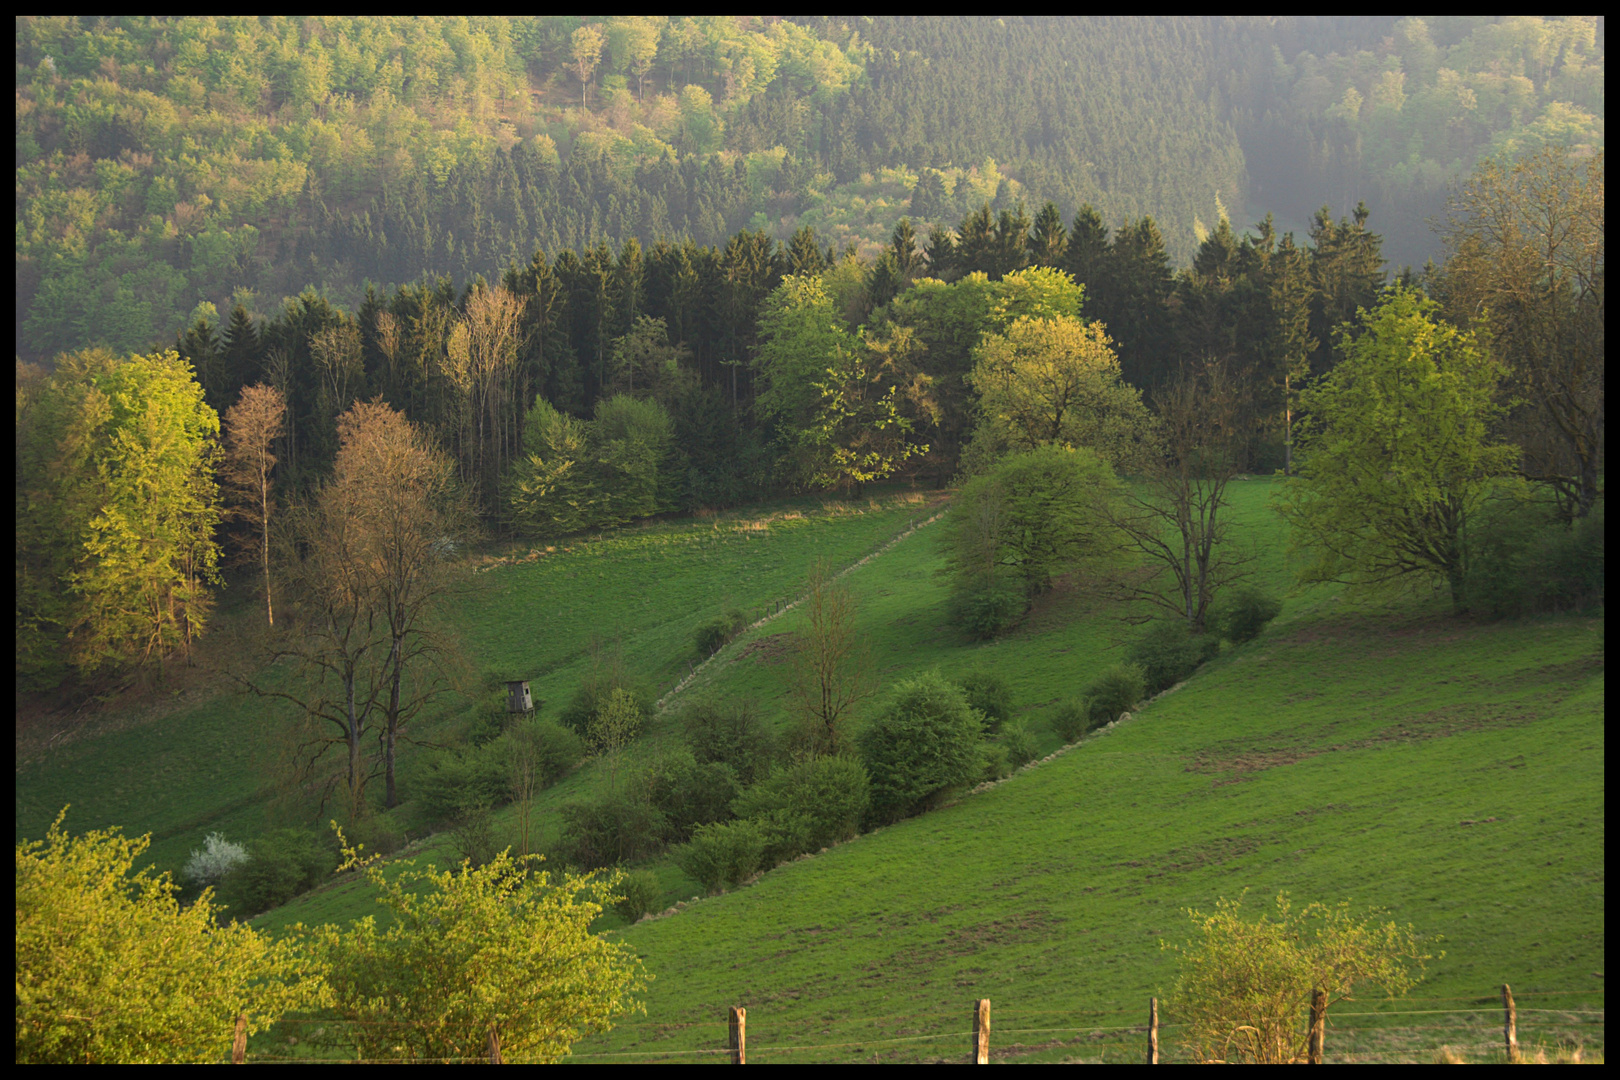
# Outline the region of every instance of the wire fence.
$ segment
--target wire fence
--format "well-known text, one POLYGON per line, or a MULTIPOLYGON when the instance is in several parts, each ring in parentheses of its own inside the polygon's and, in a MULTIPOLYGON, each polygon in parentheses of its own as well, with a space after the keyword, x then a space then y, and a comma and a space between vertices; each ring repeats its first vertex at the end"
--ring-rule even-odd
MULTIPOLYGON (((586 1045, 566 1059, 575 1063, 673 1063, 868 1062, 1062 1061, 1088 1063, 1163 1063, 1189 1059, 1176 1038, 1185 1025, 1161 1021, 1155 1000, 1131 1021, 1123 1010, 1004 1009, 991 1025, 990 1002, 981 998, 972 1009, 816 1019, 764 1009, 731 1008, 714 1021, 651 1022, 616 1026, 612 1038, 622 1048, 595 1050, 586 1045)), ((1506 987, 1487 995, 1400 999, 1384 1009, 1359 1000, 1312 1018, 1312 1058, 1327 1063, 1501 1062, 1507 1060, 1601 1060, 1604 1042, 1603 990, 1534 991, 1515 995, 1506 987)), ((239 1018, 230 1057, 235 1063, 517 1063, 532 1059, 522 1044, 503 1049, 498 1026, 401 1020, 310 1019, 285 1022, 255 1038, 250 1051, 239 1018)))

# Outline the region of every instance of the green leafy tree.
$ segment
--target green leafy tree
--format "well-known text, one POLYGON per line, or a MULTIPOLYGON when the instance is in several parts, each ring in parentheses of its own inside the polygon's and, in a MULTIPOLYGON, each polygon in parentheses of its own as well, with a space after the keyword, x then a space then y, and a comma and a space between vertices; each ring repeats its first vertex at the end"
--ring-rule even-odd
POLYGON ((945 793, 977 779, 982 763, 983 716, 969 705, 963 690, 934 671, 900 683, 861 734, 858 745, 869 776, 872 814, 879 821, 890 821, 919 812, 945 793))
POLYGON ((150 837, 126 838, 114 828, 75 837, 63 832, 64 808, 42 841, 21 841, 16 848, 16 1054, 17 1063, 205 1063, 225 1060, 238 1014, 244 1016, 249 1034, 266 1028, 289 1011, 322 1005, 330 999, 318 962, 299 951, 291 941, 272 942, 243 923, 220 923, 223 913, 208 889, 193 904, 181 906, 169 874, 133 866, 149 846, 150 837))
POLYGON ((1115 557, 1121 542, 1110 516, 1117 513, 1118 484, 1109 467, 1094 452, 1049 446, 1003 459, 991 472, 972 479, 959 493, 945 526, 946 572, 960 582, 1005 573, 1020 581, 1027 596, 1046 590, 1056 575, 1089 566, 1100 567, 1115 557))
POLYGON ((34 385, 29 403, 19 400, 18 511, 18 633, 39 671, 51 670, 53 652, 84 673, 161 660, 204 631, 212 599, 207 586, 218 582, 215 532, 222 515, 214 468, 218 454, 219 418, 207 404, 189 366, 172 352, 121 359, 102 349, 62 357, 56 371, 34 385))
POLYGON ((1358 918, 1347 903, 1332 905, 1314 903, 1295 911, 1286 894, 1280 894, 1275 920, 1263 913, 1251 919, 1241 909, 1242 900, 1218 900, 1214 913, 1189 910, 1196 934, 1186 946, 1162 945, 1180 954, 1180 972, 1173 995, 1175 1014, 1182 1025, 1182 1042, 1196 1061, 1210 1063, 1303 1063, 1307 1058, 1308 1019, 1313 996, 1318 989, 1325 994, 1324 1008, 1352 998, 1357 984, 1373 983, 1394 999, 1409 990, 1428 959, 1425 940, 1411 927, 1380 921, 1376 910, 1358 918))
POLYGON ((983 419, 974 439, 1024 452, 1044 446, 1084 447, 1095 451, 1117 469, 1137 464, 1149 431, 1149 417, 1139 391, 1123 382, 1111 341, 1102 325, 1061 316, 1054 318, 1017 317, 1003 334, 987 335, 975 352, 976 363, 968 379, 979 393, 983 419))
POLYGON ((903 400, 918 400, 926 390, 927 378, 917 371, 915 338, 904 329, 869 338, 847 331, 823 278, 808 279, 791 276, 767 299, 761 319, 757 408, 776 429, 776 439, 792 476, 800 483, 818 487, 842 486, 858 491, 862 484, 889 476, 907 459, 927 450, 909 438, 914 423, 902 410, 903 400))
POLYGON ((507 510, 514 527, 526 534, 546 538, 583 530, 594 518, 594 505, 597 499, 596 478, 590 462, 586 424, 557 410, 543 398, 537 398, 527 417, 524 430, 524 453, 514 464, 508 476, 507 510))
MULTIPOLYGON (((503 851, 483 866, 444 871, 408 869, 387 875, 373 862, 362 868, 392 920, 384 931, 370 915, 349 927, 325 926, 303 933, 308 948, 328 968, 335 1015, 352 1023, 341 1025, 344 1048, 358 1048, 363 1057, 434 1061, 486 1061, 493 1040, 506 1062, 553 1063, 566 1057, 572 1044, 591 1034, 610 1030, 616 1018, 642 1009, 634 997, 648 979, 630 947, 590 933, 591 922, 614 900, 619 876, 555 875, 532 869, 503 851)), ((350 849, 348 868, 361 862, 350 849)))
POLYGON ((585 740, 591 751, 607 761, 610 773, 610 790, 614 783, 623 751, 640 732, 643 719, 641 707, 635 696, 623 688, 613 687, 606 702, 589 720, 585 734, 585 740))
POLYGON ((1315 553, 1305 578, 1371 586, 1416 577, 1444 579, 1457 610, 1466 605, 1467 528, 1499 478, 1513 474, 1518 448, 1497 443, 1489 431, 1501 409, 1495 395, 1504 370, 1487 352, 1474 332, 1461 330, 1437 317, 1438 305, 1406 287, 1396 287, 1372 311, 1361 311, 1359 336, 1343 330, 1338 341, 1342 362, 1302 397, 1309 415, 1298 431, 1303 458, 1298 477, 1288 481, 1278 506, 1295 531, 1296 543, 1315 553))

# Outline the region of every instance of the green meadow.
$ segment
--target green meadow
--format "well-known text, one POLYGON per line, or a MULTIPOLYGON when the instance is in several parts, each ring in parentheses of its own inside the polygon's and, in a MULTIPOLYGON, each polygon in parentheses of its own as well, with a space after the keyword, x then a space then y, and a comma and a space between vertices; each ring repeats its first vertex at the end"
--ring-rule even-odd
MULTIPOLYGON (((1495 623, 1451 617, 1437 598, 1355 601, 1327 588, 1294 593, 1258 641, 1232 648, 1121 723, 1064 750, 1048 722, 1054 707, 1119 658, 1136 631, 1079 587, 1058 588, 1014 631, 989 645, 969 642, 947 627, 933 500, 894 495, 858 505, 803 503, 656 525, 486 562, 457 617, 466 653, 485 679, 529 677, 543 713, 563 705, 599 649, 616 649, 630 671, 663 695, 689 674, 695 628, 730 605, 765 620, 705 663, 649 726, 645 747, 676 737, 678 708, 705 695, 753 698, 774 725, 792 723, 783 650, 801 615, 775 606, 798 595, 811 560, 844 567, 881 552, 847 574, 880 683, 933 667, 950 676, 981 668, 1004 675, 1045 760, 940 809, 781 867, 728 894, 692 902, 699 889, 665 858, 652 863, 678 912, 624 927, 611 913, 600 924, 632 945, 652 976, 642 1014, 575 1048, 579 1061, 721 1061, 727 1007, 747 1007, 751 1062, 963 1060, 973 1000, 992 999, 992 1053, 1002 1061, 1141 1061, 1149 997, 1167 998, 1191 909, 1246 894, 1245 907, 1269 909, 1276 895, 1381 908, 1436 940, 1421 984, 1398 1003, 1370 993, 1330 1012, 1329 1060, 1430 1060, 1442 1044, 1479 1061, 1500 1050, 1499 985, 1510 982, 1518 999, 1520 1044, 1603 1052, 1604 897, 1603 626, 1601 615, 1495 623)), ((222 694, 150 720, 83 737, 18 767, 18 835, 36 836, 65 801, 74 831, 111 823, 155 834, 154 857, 173 866, 213 828, 237 839, 263 827, 261 778, 250 744, 279 719, 239 696, 222 694)), ((1285 534, 1267 505, 1269 481, 1232 485, 1238 542, 1254 548, 1256 577, 1279 596, 1290 589, 1285 534)), ((265 928, 352 918, 374 909, 358 883, 340 880, 257 920, 265 928)), ((587 765, 540 797, 541 847, 556 839, 557 807, 603 782, 587 765)), ((423 863, 454 860, 449 840, 433 836, 410 850, 423 863)), ((1163 1008, 1165 1057, 1177 1058, 1175 1015, 1163 1008)), ((448 731, 461 717, 451 709, 434 722, 448 731)))

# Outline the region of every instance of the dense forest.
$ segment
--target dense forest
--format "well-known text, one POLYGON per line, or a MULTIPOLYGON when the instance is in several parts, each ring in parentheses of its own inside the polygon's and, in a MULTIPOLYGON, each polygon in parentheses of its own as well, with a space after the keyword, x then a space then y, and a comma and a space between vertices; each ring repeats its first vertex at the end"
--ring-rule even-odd
POLYGON ((1088 204, 1110 229, 1152 217, 1168 259, 1184 265, 1224 216, 1253 222, 1266 213, 1303 236, 1324 201, 1338 219, 1363 201, 1382 225, 1393 262, 1419 264, 1438 249, 1422 221, 1439 210, 1446 186, 1485 156, 1532 151, 1547 142, 1590 150, 1603 145, 1603 22, 1601 18, 1306 17, 1271 19, 780 19, 764 17, 203 19, 27 17, 17 20, 17 354, 31 360, 94 344, 141 350, 204 318, 221 330, 237 303, 261 322, 307 289, 352 312, 367 292, 445 277, 461 290, 478 274, 490 281, 541 251, 591 261, 626 244, 725 247, 741 231, 784 243, 807 224, 835 248, 876 258, 901 215, 924 237, 989 204, 993 215, 1053 203, 1066 222, 1088 204))

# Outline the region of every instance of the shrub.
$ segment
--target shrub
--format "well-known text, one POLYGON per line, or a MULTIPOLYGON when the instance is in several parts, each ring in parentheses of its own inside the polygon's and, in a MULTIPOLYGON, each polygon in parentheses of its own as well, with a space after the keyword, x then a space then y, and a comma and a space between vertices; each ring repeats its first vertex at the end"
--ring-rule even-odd
POLYGON ((1218 653, 1219 643, 1215 635, 1196 635, 1191 633, 1184 622, 1174 619, 1161 619, 1149 623, 1141 637, 1128 650, 1128 659, 1139 666, 1143 674, 1146 694, 1155 694, 1184 680, 1200 665, 1218 653))
POLYGON ((733 768, 723 762, 699 762, 684 748, 655 759, 630 786, 642 790, 648 802, 664 815, 666 842, 677 843, 687 840, 696 826, 728 819, 732 816, 730 806, 740 790, 733 768))
POLYGON ((1277 898, 1277 917, 1246 918, 1238 901, 1218 900, 1215 913, 1188 912, 1197 930, 1187 946, 1164 945, 1181 954, 1181 971, 1173 993, 1174 1014, 1182 1025, 1182 1040, 1194 1060, 1254 1063, 1296 1063, 1305 1061, 1310 1003, 1315 989, 1325 990, 1328 1004, 1348 997, 1357 983, 1372 982, 1394 997, 1405 993, 1415 982, 1410 969, 1424 970, 1425 942, 1412 928, 1377 922, 1382 913, 1374 911, 1362 919, 1352 915, 1348 905, 1311 904, 1295 913, 1285 893, 1277 898))
POLYGON ((744 787, 751 785, 768 773, 776 753, 776 742, 770 730, 761 722, 757 710, 747 701, 720 703, 700 703, 688 708, 681 718, 687 742, 698 763, 721 762, 732 768, 740 785, 744 787))
POLYGON ((652 698, 630 678, 616 658, 598 658, 581 684, 574 697, 563 709, 559 716, 559 722, 565 727, 582 736, 586 735, 591 724, 606 707, 616 690, 622 690, 633 697, 641 714, 646 715, 652 711, 652 698))
POLYGON ((1020 722, 1008 724, 1001 733, 1001 745, 1005 747, 1011 767, 1015 769, 1025 765, 1036 757, 1037 751, 1034 738, 1024 725, 1020 722))
POLYGON ((562 807, 563 838, 559 853, 571 864, 591 868, 605 867, 646 857, 660 849, 667 826, 663 814, 638 795, 621 791, 609 793, 595 800, 567 804, 562 807))
POLYGON ((779 770, 744 792, 733 802, 733 810, 739 818, 754 819, 762 828, 766 842, 766 853, 773 862, 786 859, 854 837, 871 800, 868 773, 859 761, 844 757, 825 757, 804 761, 779 770))
POLYGON ((553 721, 530 719, 520 723, 507 737, 507 746, 502 752, 510 756, 512 744, 526 739, 528 751, 533 755, 534 766, 540 787, 548 787, 557 782, 576 766, 584 756, 584 743, 577 734, 553 721))
POLYGON ((870 779, 872 817, 883 823, 919 812, 948 791, 975 780, 982 766, 981 746, 983 727, 979 714, 972 709, 962 691, 935 673, 928 673, 900 683, 858 740, 870 779))
POLYGON ((990 640, 1011 626, 1022 616, 1028 605, 1023 585, 1013 574, 979 574, 959 579, 954 585, 949 598, 948 615, 949 621, 975 640, 990 640))
POLYGON ((679 867, 711 893, 739 883, 758 871, 767 841, 761 826, 757 821, 740 820, 701 826, 696 830, 692 840, 674 851, 674 859, 679 867))
POLYGON ((972 671, 954 680, 963 691, 970 705, 981 713, 986 722, 987 731, 997 731, 1012 718, 1012 693, 1006 679, 999 675, 988 671, 972 671))
POLYGON ((745 628, 747 624, 746 616, 739 610, 730 608, 726 613, 700 625, 695 635, 694 642, 696 653, 701 657, 707 657, 716 652, 745 628))
POLYGON ((1604 504, 1600 500, 1587 517, 1569 525, 1559 522, 1551 505, 1504 499, 1493 503, 1474 524, 1469 535, 1470 554, 1465 590, 1469 610, 1495 617, 1516 617, 1543 611, 1579 610, 1604 603, 1604 504))
POLYGON ((1090 701, 1086 699, 1068 699, 1059 704, 1052 717, 1051 724, 1053 729, 1067 745, 1076 742, 1093 726, 1090 717, 1090 701))
POLYGON ((396 853, 405 844, 405 836, 400 827, 390 815, 370 813, 352 822, 348 827, 349 838, 357 847, 363 845, 368 853, 386 855, 396 853))
POLYGON ((1011 774, 1013 768, 1007 747, 1001 743, 986 741, 981 745, 981 769, 980 778, 981 782, 998 780, 1011 774))
POLYGON ((414 782, 414 797, 420 811, 428 821, 438 823, 456 820, 468 807, 479 805, 487 808, 503 804, 510 799, 511 779, 507 761, 508 743, 501 741, 484 746, 440 751, 429 758, 426 767, 414 782))
POLYGON ((657 910, 663 895, 663 889, 656 874, 646 870, 627 872, 622 879, 618 888, 622 898, 615 903, 615 910, 627 922, 634 923, 647 913, 657 910))
POLYGON ((232 869, 249 859, 248 852, 242 845, 229 843, 218 831, 207 835, 202 850, 193 850, 182 872, 182 878, 189 884, 197 887, 215 885, 232 869))
POLYGON ((1146 679, 1140 666, 1128 663, 1113 666, 1100 673, 1085 690, 1087 731, 1114 721, 1123 713, 1135 707, 1146 694, 1146 679))
POLYGON ((1214 621, 1220 633, 1226 640, 1239 644, 1253 640, 1260 634, 1266 625, 1280 614, 1282 606, 1281 601, 1250 585, 1244 588, 1217 606, 1214 621))
POLYGON ((459 855, 474 867, 484 866, 493 859, 498 849, 489 806, 483 803, 473 803, 462 808, 451 831, 451 839, 459 855))
POLYGON ((232 923, 207 896, 182 907, 169 875, 134 866, 147 850, 148 837, 128 838, 111 829, 74 837, 64 834, 60 815, 41 841, 19 841, 15 851, 16 977, 15 1055, 17 1063, 202 1063, 219 1061, 224 1039, 239 1014, 246 1015, 249 1034, 263 1030, 289 1011, 320 1007, 324 994, 319 963, 290 940, 273 941, 241 922, 232 923))
POLYGON ((325 838, 311 830, 285 829, 265 834, 250 843, 246 859, 223 878, 217 891, 219 900, 234 918, 245 919, 285 903, 319 884, 330 875, 338 863, 337 852, 325 838))
MULTIPOLYGON (((591 924, 614 895, 617 878, 559 876, 533 869, 503 853, 483 867, 446 870, 369 866, 364 870, 387 917, 313 928, 304 933, 305 948, 327 969, 334 1014, 346 1023, 328 1025, 326 1039, 364 1057, 397 1060, 487 1060, 493 1002, 500 1002, 500 1046, 509 1061, 556 1063, 585 1033, 609 1030, 617 1017, 636 1008, 634 994, 645 986, 644 969, 630 947, 591 932, 591 924)), ((229 1020, 223 1020, 209 1032, 227 1032, 229 1020)), ((213 1054, 220 1053, 221 1035, 213 1034, 213 1054)))

